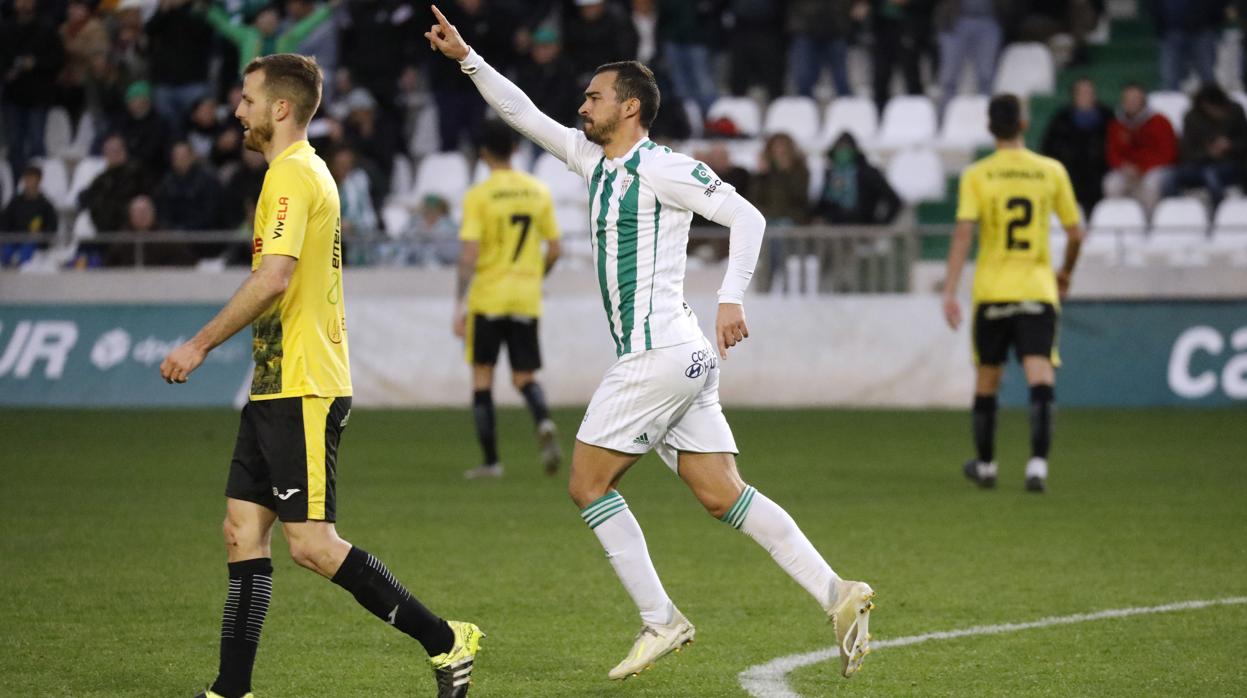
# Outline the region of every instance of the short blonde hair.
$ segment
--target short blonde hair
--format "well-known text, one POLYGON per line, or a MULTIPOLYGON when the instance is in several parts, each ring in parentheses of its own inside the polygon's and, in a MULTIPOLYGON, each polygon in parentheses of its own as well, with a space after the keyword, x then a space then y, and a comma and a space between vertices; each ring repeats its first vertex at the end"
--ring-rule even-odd
POLYGON ((323 77, 315 58, 298 54, 285 53, 256 57, 245 67, 244 75, 263 70, 265 92, 272 99, 285 99, 291 104, 294 117, 298 126, 306 126, 318 108, 321 97, 323 77))

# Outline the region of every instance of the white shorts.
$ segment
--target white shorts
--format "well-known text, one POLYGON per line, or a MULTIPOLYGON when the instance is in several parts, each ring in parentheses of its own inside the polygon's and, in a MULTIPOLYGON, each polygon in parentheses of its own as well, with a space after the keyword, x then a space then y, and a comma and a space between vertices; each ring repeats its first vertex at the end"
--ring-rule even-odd
POLYGON ((678 452, 709 453, 738 453, 732 433, 719 404, 718 386, 719 382, 718 355, 713 344, 704 337, 684 344, 625 355, 609 369, 591 400, 577 437, 580 442, 625 453, 644 454, 654 448, 671 469, 678 470, 678 452))

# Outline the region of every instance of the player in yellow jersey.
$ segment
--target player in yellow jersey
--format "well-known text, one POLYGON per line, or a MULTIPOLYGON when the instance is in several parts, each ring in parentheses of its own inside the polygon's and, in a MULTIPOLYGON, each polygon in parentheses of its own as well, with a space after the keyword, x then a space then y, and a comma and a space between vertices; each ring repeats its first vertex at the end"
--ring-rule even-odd
POLYGON ((171 383, 185 383, 211 350, 251 323, 255 369, 249 403, 244 407, 227 483, 224 534, 229 567, 229 589, 223 617, 217 680, 198 698, 243 698, 250 695, 252 667, 272 592, 271 531, 279 519, 293 560, 349 591, 364 608, 422 643, 434 667, 439 698, 466 697, 473 660, 482 634, 475 624, 445 621, 429 611, 402 586, 379 559, 339 537, 335 527, 335 479, 338 445, 350 414, 351 388, 343 294, 339 196, 327 166, 307 141, 307 125, 320 101, 322 75, 313 58, 281 53, 255 59, 245 69, 242 100, 235 113, 244 126, 245 146, 264 155, 269 165, 257 207, 254 225, 252 273, 220 312, 189 341, 174 349, 161 364, 161 376, 171 383))
POLYGON ((961 177, 956 227, 949 254, 943 304, 946 320, 955 330, 963 319, 956 291, 977 223, 980 240, 973 282, 973 341, 978 370, 972 420, 977 455, 963 466, 965 475, 983 487, 994 487, 998 471, 993 452, 998 388, 1011 346, 1022 364, 1030 390, 1031 455, 1026 467, 1025 486, 1028 491, 1044 492, 1047 484, 1052 405, 1054 398, 1055 366, 1059 365, 1056 347, 1060 300, 1067 292, 1084 234, 1068 173, 1060 163, 1024 148, 1022 139, 1026 126, 1018 97, 1007 94, 995 96, 989 104, 989 129, 996 139, 996 152, 969 167, 961 177), (1061 270, 1054 274, 1049 245, 1050 221, 1054 214, 1067 232, 1068 242, 1061 270))
POLYGON ((509 162, 516 146, 516 133, 503 123, 490 120, 483 125, 480 152, 490 171, 490 177, 467 192, 460 235, 462 242, 454 326, 454 333, 465 340, 467 359, 472 368, 473 414, 484 459, 483 464, 464 473, 467 478, 501 477, 504 471, 498 455, 492 389, 494 369, 503 343, 507 346, 513 386, 522 394, 533 417, 546 474, 556 474, 561 456, 555 424, 550 417, 544 394, 534 375, 541 365, 538 331, 543 280, 560 255, 559 233, 548 188, 536 178, 512 169, 509 162))

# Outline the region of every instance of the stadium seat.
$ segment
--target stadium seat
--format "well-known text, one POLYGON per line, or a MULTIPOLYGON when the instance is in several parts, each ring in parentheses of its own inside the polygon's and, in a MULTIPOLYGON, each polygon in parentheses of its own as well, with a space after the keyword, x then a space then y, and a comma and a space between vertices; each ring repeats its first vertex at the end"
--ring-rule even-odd
POLYGON ((681 103, 690 127, 691 135, 695 138, 699 138, 703 135, 704 131, 705 120, 701 112, 701 108, 695 100, 687 99, 681 103))
POLYGON ((826 172, 827 162, 822 152, 815 152, 806 154, 806 162, 809 175, 808 198, 812 202, 821 195, 826 172))
POLYGON ((740 134, 747 136, 758 136, 761 131, 761 115, 759 107, 755 101, 746 97, 720 97, 711 106, 707 114, 708 121, 724 118, 731 120, 740 134))
POLYGON ((89 240, 96 237, 97 231, 92 219, 89 211, 83 210, 75 216, 71 232, 72 238, 75 242, 83 240, 89 240))
POLYGON ((73 143, 73 126, 68 110, 60 106, 49 109, 46 117, 44 141, 45 151, 49 157, 58 158, 67 157, 73 143))
POLYGON ((410 159, 405 154, 395 153, 391 176, 391 184, 388 198, 401 198, 411 191, 414 183, 414 170, 410 159))
POLYGON ((994 87, 996 93, 1006 92, 1015 94, 1023 98, 1036 94, 1048 95, 1053 93, 1056 85, 1055 64, 1050 50, 1046 45, 1036 42, 1021 42, 1006 46, 998 61, 994 87))
POLYGON ((421 161, 417 169, 414 183, 410 198, 413 204, 418 204, 421 198, 428 194, 437 194, 445 198, 455 212, 459 211, 462 203, 462 199, 469 185, 469 168, 466 160, 460 153, 436 153, 425 156, 421 161))
POLYGON ((587 198, 587 188, 580 176, 570 171, 564 163, 553 155, 544 152, 537 158, 533 172, 534 176, 543 182, 550 189, 556 208, 563 205, 584 206, 587 198))
POLYGON ((107 168, 107 162, 103 157, 93 156, 82 159, 74 169, 66 197, 66 205, 71 208, 76 207, 79 195, 107 168))
POLYGON ((754 173, 758 168, 761 154, 765 146, 765 142, 761 139, 750 139, 746 140, 735 140, 727 142, 729 157, 732 163, 754 173))
POLYGON ((1224 200, 1216 211, 1211 239, 1207 242, 1207 251, 1212 260, 1229 262, 1235 266, 1247 266, 1247 198, 1224 200))
POLYGON ((1144 253, 1150 258, 1160 258, 1175 266, 1193 266, 1206 264, 1208 260, 1206 241, 1206 233, 1209 223, 1207 210, 1200 199, 1192 197, 1174 197, 1161 200, 1153 213, 1152 229, 1143 246, 1144 253))
POLYGON ((1106 265, 1114 265, 1123 259, 1123 250, 1127 248, 1136 252, 1143 242, 1143 235, 1147 224, 1145 212, 1141 204, 1137 200, 1126 198, 1108 198, 1100 201, 1092 211, 1089 226, 1088 236, 1082 247, 1082 254, 1089 259, 1095 259, 1106 265))
POLYGON ((945 111, 939 142, 942 148, 971 151, 976 147, 992 145, 994 141, 988 129, 988 97, 980 95, 958 95, 950 101, 945 111))
POLYGON ((84 111, 79 120, 72 143, 68 152, 68 156, 75 159, 80 159, 89 156, 95 141, 96 131, 94 119, 90 111, 84 111))
POLYGON ((1148 94, 1148 106, 1153 110, 1165 116, 1170 122, 1176 134, 1181 134, 1183 129, 1183 120, 1191 105, 1191 100, 1187 95, 1181 92, 1172 92, 1159 91, 1148 94))
POLYGON ((381 214, 381 218, 386 233, 389 238, 396 238, 400 237, 407 227, 412 217, 411 211, 405 206, 398 204, 388 204, 382 207, 381 214))
POLYGON ((1247 112, 1247 93, 1240 91, 1235 91, 1230 93, 1231 98, 1236 102, 1247 112))
POLYGON ((905 95, 892 98, 885 108, 876 143, 877 147, 889 150, 896 150, 932 142, 936 135, 936 112, 933 102, 925 96, 913 96, 905 95))
POLYGON ((946 193, 946 183, 940 158, 933 150, 922 148, 901 151, 891 159, 887 166, 886 177, 900 198, 908 204, 915 204, 928 201, 942 201, 946 193))
POLYGON ((15 182, 7 158, 0 158, 0 207, 6 206, 15 192, 15 182))
POLYGON ((818 147, 819 125, 818 106, 812 98, 801 96, 778 97, 770 103, 766 111, 764 132, 767 136, 776 133, 786 133, 793 137, 799 146, 808 151, 818 147))
POLYGON ((64 161, 58 158, 49 157, 36 160, 36 164, 42 169, 41 190, 56 209, 71 208, 74 202, 68 202, 68 196, 70 184, 68 170, 64 161))
POLYGON ((866 148, 873 145, 878 129, 878 113, 874 100, 864 97, 844 97, 833 100, 827 108, 818 144, 820 150, 825 150, 830 147, 842 132, 849 131, 855 138, 861 147, 866 148))

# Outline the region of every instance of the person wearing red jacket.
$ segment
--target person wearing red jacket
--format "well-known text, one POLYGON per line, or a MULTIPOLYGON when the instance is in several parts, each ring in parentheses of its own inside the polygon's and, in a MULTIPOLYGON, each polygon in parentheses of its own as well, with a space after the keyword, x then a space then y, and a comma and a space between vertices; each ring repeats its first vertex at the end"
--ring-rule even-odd
POLYGON ((1142 87, 1136 84, 1127 84, 1122 91, 1120 105, 1108 127, 1106 150, 1106 157, 1110 170, 1104 177, 1103 188, 1106 197, 1130 197, 1138 199, 1150 213, 1161 197, 1170 166, 1177 162, 1178 142, 1171 124, 1164 116, 1147 108, 1147 96, 1142 87))

